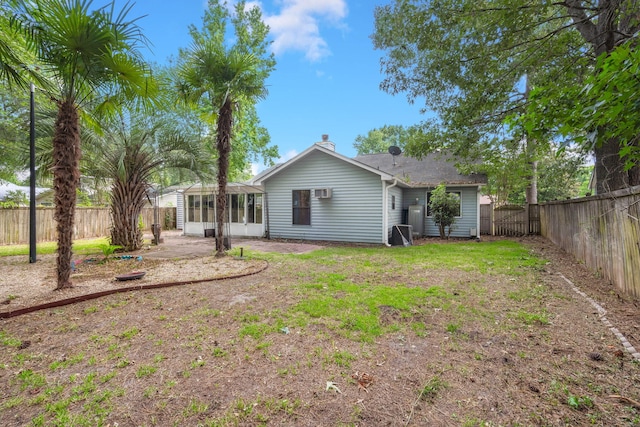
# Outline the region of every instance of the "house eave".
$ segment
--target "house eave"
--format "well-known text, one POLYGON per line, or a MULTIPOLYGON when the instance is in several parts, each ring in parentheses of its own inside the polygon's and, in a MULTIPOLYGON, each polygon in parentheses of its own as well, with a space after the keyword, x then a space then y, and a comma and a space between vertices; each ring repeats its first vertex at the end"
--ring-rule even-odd
MULTIPOLYGON (((231 182, 227 184, 226 193, 229 194, 263 193, 265 188, 261 185, 258 185, 249 183, 237 182, 231 182)), ((198 183, 178 190, 186 194, 217 194, 218 190, 217 184, 202 184, 198 183)))
MULTIPOLYGON (((486 183, 471 182, 459 181, 453 182, 444 182, 445 186, 450 187, 468 187, 472 186, 477 187, 481 187, 486 185, 486 183)), ((443 183, 442 181, 432 182, 417 182, 411 183, 408 185, 412 188, 433 188, 443 183)))

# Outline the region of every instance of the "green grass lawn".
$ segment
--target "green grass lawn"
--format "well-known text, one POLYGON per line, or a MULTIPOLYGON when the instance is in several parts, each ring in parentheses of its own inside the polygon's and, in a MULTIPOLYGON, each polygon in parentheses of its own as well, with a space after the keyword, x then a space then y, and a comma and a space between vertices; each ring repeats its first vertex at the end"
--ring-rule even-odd
MULTIPOLYGON (((458 305, 452 324, 458 326, 466 322, 471 323, 470 317, 492 317, 476 306, 474 316, 469 316, 467 308, 474 306, 477 296, 481 298, 489 292, 491 277, 505 276, 525 284, 531 277, 526 278, 546 263, 517 242, 505 240, 480 244, 475 242, 436 244, 396 248, 376 247, 367 248, 351 247, 333 247, 298 255, 272 253, 259 255, 273 264, 291 264, 292 275, 297 281, 295 288, 302 297, 299 303, 291 307, 285 316, 253 321, 242 327, 241 334, 257 338, 276 332, 287 323, 305 327, 312 323, 321 323, 349 339, 371 343, 378 337, 397 329, 399 324, 383 325, 380 320, 382 310, 390 310, 398 317, 408 319, 415 317, 417 310, 446 310, 458 305), (433 277, 447 272, 449 283, 435 283, 433 277), (447 288, 459 281, 463 284, 453 292, 447 288), (468 294, 469 300, 459 304, 462 294, 468 294)), ((521 285, 522 299, 537 305, 536 285, 521 285)), ((415 331, 420 328, 421 322, 408 320, 409 327, 415 331)), ((520 316, 526 316, 530 312, 524 311, 520 316)), ((235 248, 231 254, 240 254, 235 248)))
MULTIPOLYGON (((102 238, 84 239, 74 241, 73 246, 73 252, 77 254, 87 255, 94 254, 99 254, 103 252, 103 247, 109 244, 108 237, 100 237, 102 238)), ((29 256, 29 247, 28 243, 23 245, 12 245, 0 246, 0 257, 22 255, 29 256)), ((42 255, 55 253, 57 249, 57 242, 43 242, 36 245, 36 251, 38 255, 42 255)))

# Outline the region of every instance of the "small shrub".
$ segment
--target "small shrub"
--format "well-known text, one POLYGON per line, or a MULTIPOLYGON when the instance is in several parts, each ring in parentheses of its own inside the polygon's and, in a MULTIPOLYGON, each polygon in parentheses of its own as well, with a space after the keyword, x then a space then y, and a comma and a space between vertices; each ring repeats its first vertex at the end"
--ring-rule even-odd
POLYGON ((431 196, 428 207, 431 211, 433 219, 439 230, 440 238, 449 238, 454 224, 456 220, 456 216, 460 215, 460 199, 457 193, 447 192, 445 184, 440 184, 431 192, 431 196))
POLYGON ((106 260, 117 251, 123 247, 119 245, 103 244, 101 246, 100 244, 100 249, 102 252, 104 256, 105 260, 106 260))

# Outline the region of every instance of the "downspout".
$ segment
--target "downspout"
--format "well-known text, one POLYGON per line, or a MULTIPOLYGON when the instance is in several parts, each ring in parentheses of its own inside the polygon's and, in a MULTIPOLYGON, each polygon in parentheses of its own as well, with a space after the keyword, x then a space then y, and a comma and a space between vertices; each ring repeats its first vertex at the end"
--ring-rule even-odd
POLYGON ((265 238, 270 240, 271 239, 270 235, 269 210, 268 195, 265 190, 264 195, 264 209, 263 213, 264 223, 266 227, 265 232, 265 238))
POLYGON ((388 233, 388 199, 389 189, 395 187, 398 183, 397 179, 393 179, 393 184, 387 186, 386 181, 383 181, 383 241, 386 246, 390 248, 388 233))
POLYGON ((480 208, 481 210, 480 204, 481 188, 479 185, 477 188, 476 202, 477 206, 476 208, 477 210, 477 219, 476 224, 477 222, 476 230, 476 234, 475 238, 478 240, 480 239, 480 235, 481 233, 480 228, 481 224, 480 213, 480 208))

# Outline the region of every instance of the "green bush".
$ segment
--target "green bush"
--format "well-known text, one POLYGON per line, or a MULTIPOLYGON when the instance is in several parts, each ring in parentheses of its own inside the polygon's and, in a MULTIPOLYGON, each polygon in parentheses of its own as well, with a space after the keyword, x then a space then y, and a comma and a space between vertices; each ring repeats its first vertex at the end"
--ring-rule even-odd
POLYGON ((440 237, 449 239, 456 217, 459 211, 460 201, 458 195, 453 193, 448 193, 444 184, 440 184, 432 191, 429 207, 431 211, 433 219, 439 230, 440 237))

